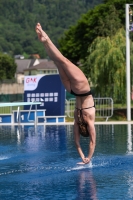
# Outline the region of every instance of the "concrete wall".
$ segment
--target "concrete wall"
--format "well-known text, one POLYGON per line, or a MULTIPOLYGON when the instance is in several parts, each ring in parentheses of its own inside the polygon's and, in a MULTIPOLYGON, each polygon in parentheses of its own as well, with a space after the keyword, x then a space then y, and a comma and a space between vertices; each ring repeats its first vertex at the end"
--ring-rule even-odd
POLYGON ((0 85, 0 94, 23 94, 24 92, 24 84, 12 83, 3 83, 1 84, 0 85))

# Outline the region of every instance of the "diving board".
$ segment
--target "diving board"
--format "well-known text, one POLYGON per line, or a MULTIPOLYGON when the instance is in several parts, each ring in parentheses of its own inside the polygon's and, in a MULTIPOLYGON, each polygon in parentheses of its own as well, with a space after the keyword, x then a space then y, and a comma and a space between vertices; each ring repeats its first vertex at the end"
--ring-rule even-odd
POLYGON ((11 102, 13 103, 9 102, 11 103, 0 103, 0 107, 6 107, 11 106, 9 107, 13 106, 17 106, 30 105, 41 105, 41 102, 11 102))
POLYGON ((37 102, 33 101, 35 102, 16 102, 0 103, 0 107, 11 107, 15 106, 19 108, 16 110, 11 110, 13 111, 9 114, 0 114, 0 124, 12 124, 15 125, 13 124, 31 123, 29 122, 35 123, 36 121, 36 117, 39 116, 45 116, 45 110, 41 111, 42 110, 37 110, 37 105, 41 105, 41 102, 37 102), (26 105, 30 105, 30 109, 26 111, 27 110, 20 110, 20 106, 24 106, 26 105), (35 109, 33 110, 31 110, 32 106, 35 106, 35 109))
POLYGON ((14 110, 11 109, 10 111, 11 112, 6 114, 0 113, 0 125, 16 125, 31 124, 36 126, 38 124, 48 124, 52 123, 55 124, 60 123, 64 123, 65 121, 65 117, 67 116, 61 115, 55 116, 57 115, 46 116, 46 109, 39 109, 38 110, 37 105, 41 106, 42 102, 9 102, 7 103, 0 103, 0 107, 11 107, 15 106, 19 108, 14 110), (30 106, 30 108, 26 110, 25 108, 24 111, 21 107, 21 106, 25 106, 26 105, 30 106), (31 106, 34 106, 34 109, 31 109, 31 106))

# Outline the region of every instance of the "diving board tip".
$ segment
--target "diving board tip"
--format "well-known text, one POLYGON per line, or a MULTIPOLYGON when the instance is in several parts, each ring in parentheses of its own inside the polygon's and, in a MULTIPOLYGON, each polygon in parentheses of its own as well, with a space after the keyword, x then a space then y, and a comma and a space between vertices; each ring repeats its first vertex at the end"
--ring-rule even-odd
POLYGON ((13 106, 17 106, 30 105, 40 105, 43 103, 39 102, 14 102, 12 103, 10 102, 6 103, 0 103, 0 107, 4 107, 13 106))

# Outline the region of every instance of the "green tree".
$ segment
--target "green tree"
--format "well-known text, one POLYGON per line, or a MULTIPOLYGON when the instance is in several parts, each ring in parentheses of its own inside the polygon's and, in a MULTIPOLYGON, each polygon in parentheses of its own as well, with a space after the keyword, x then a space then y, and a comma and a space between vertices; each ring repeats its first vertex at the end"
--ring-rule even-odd
POLYGON ((81 15, 81 14, 86 13, 89 9, 102 2, 102 0, 72 0, 74 1, 68 0, 51 0, 53 1, 47 0, 29 0, 31 1, 23 0, 20 1, 16 0, 0 0, 0 50, 7 53, 11 52, 14 54, 19 54, 19 52, 24 52, 28 54, 31 54, 36 51, 39 55, 41 51, 41 56, 43 59, 46 54, 42 53, 42 49, 41 46, 37 49, 36 48, 38 42, 35 31, 35 26, 37 22, 40 22, 43 28, 48 34, 56 46, 59 47, 58 40, 61 36, 65 30, 67 30, 70 26, 75 24, 81 15), (30 52, 31 50, 32 48, 32 52, 30 52))
POLYGON ((111 37, 97 37, 93 42, 89 48, 88 51, 88 55, 89 55, 86 62, 86 66, 84 69, 86 74, 90 79, 91 77, 91 81, 95 87, 95 91, 98 96, 107 97, 112 97, 114 101, 118 101, 123 102, 125 101, 126 85, 125 87, 126 81, 125 73, 126 61, 126 42, 125 33, 124 29, 120 29, 115 36, 111 37))
POLYGON ((89 46, 97 36, 110 36, 115 34, 120 27, 121 29, 122 25, 121 21, 119 18, 118 12, 115 7, 114 5, 102 4, 97 6, 92 10, 89 10, 87 13, 82 16, 76 25, 76 26, 71 27, 67 32, 66 30, 64 37, 63 37, 59 40, 60 48, 60 49, 65 56, 69 58, 72 62, 76 63, 81 59, 85 60, 87 55, 87 50, 89 46))
POLYGON ((14 77, 14 75, 16 71, 16 67, 17 67, 15 62, 13 58, 10 56, 9 55, 0 53, 0 80, 9 79, 13 79, 14 77))

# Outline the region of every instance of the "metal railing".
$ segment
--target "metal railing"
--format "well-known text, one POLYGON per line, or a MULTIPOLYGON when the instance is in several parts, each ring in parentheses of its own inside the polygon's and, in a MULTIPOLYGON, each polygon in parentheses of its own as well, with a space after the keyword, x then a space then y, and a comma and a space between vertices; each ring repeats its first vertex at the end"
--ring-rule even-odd
MULTIPOLYGON (((109 120, 107 119, 113 116, 113 99, 111 98, 94 98, 95 105, 96 109, 96 113, 95 114, 96 118, 106 118, 106 121, 109 120)), ((70 98, 72 99, 66 100, 65 109, 66 115, 71 118, 74 118, 74 114, 76 99, 74 98, 70 98)))
MULTIPOLYGON (((113 102, 112 98, 94 98, 94 100, 96 108, 96 114, 95 112, 96 118, 105 118, 107 122, 108 118, 109 118, 113 116, 113 102)), ((74 98, 70 98, 72 99, 66 100, 65 107, 65 115, 71 118, 74 118, 74 114, 75 106, 76 99, 74 98)), ((18 108, 17 106, 11 106, 7 107, 2 107, 1 106, 0 111, 1 115, 3 112, 4 114, 11 113, 15 110, 19 109, 18 108)), ((20 106, 20 109, 23 110, 23 106, 20 106)), ((28 117, 29 119, 30 113, 31 109, 30 109, 28 117)))

